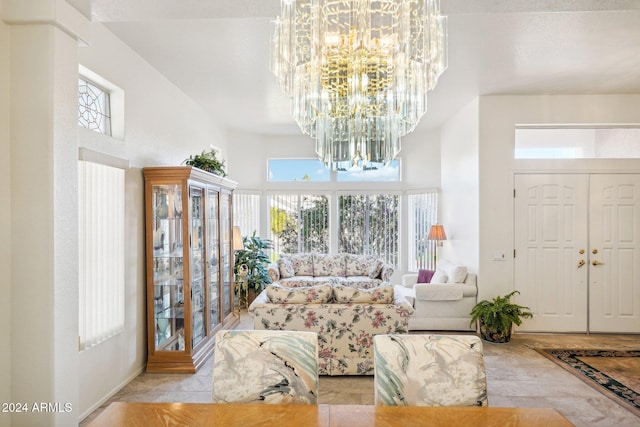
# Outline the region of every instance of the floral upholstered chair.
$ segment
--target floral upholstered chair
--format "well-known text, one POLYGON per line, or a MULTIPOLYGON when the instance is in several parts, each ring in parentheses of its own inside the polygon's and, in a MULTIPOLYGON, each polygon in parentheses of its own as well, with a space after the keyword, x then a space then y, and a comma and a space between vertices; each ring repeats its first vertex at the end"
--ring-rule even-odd
POLYGON ((374 384, 376 405, 409 406, 487 406, 487 386, 481 340, 477 336, 455 335, 377 335, 373 338, 374 344, 374 384))
POLYGON ((303 331, 272 331, 268 330, 252 331, 224 330, 216 333, 212 380, 212 398, 214 403, 258 403, 281 404, 316 404, 318 388, 318 346, 316 333, 303 331))

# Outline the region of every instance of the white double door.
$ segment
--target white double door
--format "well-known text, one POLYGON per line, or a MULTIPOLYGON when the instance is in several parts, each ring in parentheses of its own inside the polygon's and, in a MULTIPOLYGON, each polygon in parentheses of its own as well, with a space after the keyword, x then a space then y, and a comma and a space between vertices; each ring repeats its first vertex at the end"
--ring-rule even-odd
POLYGON ((525 321, 518 330, 544 332, 597 332, 640 333, 640 174, 515 174, 514 227, 515 231, 514 285, 521 293, 517 298, 517 303, 531 307, 534 317, 525 321))

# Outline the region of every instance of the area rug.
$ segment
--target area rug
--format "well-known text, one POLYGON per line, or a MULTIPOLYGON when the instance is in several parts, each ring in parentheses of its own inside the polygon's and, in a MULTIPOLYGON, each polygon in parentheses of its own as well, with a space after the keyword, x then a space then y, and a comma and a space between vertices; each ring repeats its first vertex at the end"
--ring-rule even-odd
POLYGON ((592 387, 640 417, 640 350, 564 349, 536 348, 535 350, 577 377, 592 387))

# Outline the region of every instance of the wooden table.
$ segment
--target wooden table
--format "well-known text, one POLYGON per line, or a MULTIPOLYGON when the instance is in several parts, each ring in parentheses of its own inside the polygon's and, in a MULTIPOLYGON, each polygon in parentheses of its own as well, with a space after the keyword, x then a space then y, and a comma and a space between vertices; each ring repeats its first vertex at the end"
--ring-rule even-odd
POLYGON ((574 425, 554 409, 546 408, 444 407, 405 407, 358 405, 297 405, 229 404, 164 403, 117 402, 111 404, 94 420, 90 423, 88 427, 135 427, 176 426, 194 427, 203 426, 245 427, 250 426, 299 427, 349 427, 442 426, 450 427, 460 426, 487 427, 524 426, 561 427, 574 425))
POLYGON ((458 426, 481 427, 534 426, 553 427, 574 426, 571 422, 553 408, 513 408, 491 407, 434 407, 398 406, 343 405, 330 405, 330 427, 379 427, 412 426, 453 427, 458 426))

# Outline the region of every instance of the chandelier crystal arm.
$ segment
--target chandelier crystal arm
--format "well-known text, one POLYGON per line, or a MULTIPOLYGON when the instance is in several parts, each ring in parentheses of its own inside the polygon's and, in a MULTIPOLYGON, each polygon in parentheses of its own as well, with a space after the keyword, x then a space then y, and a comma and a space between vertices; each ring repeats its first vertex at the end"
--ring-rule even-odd
POLYGON ((316 152, 325 165, 334 170, 345 170, 353 167, 368 168, 385 166, 399 154, 401 137, 414 130, 427 108, 427 92, 435 87, 439 77, 447 67, 446 18, 439 13, 439 0, 281 0, 281 14, 272 24, 271 69, 282 89, 291 99, 291 113, 302 131, 316 140, 316 152))

